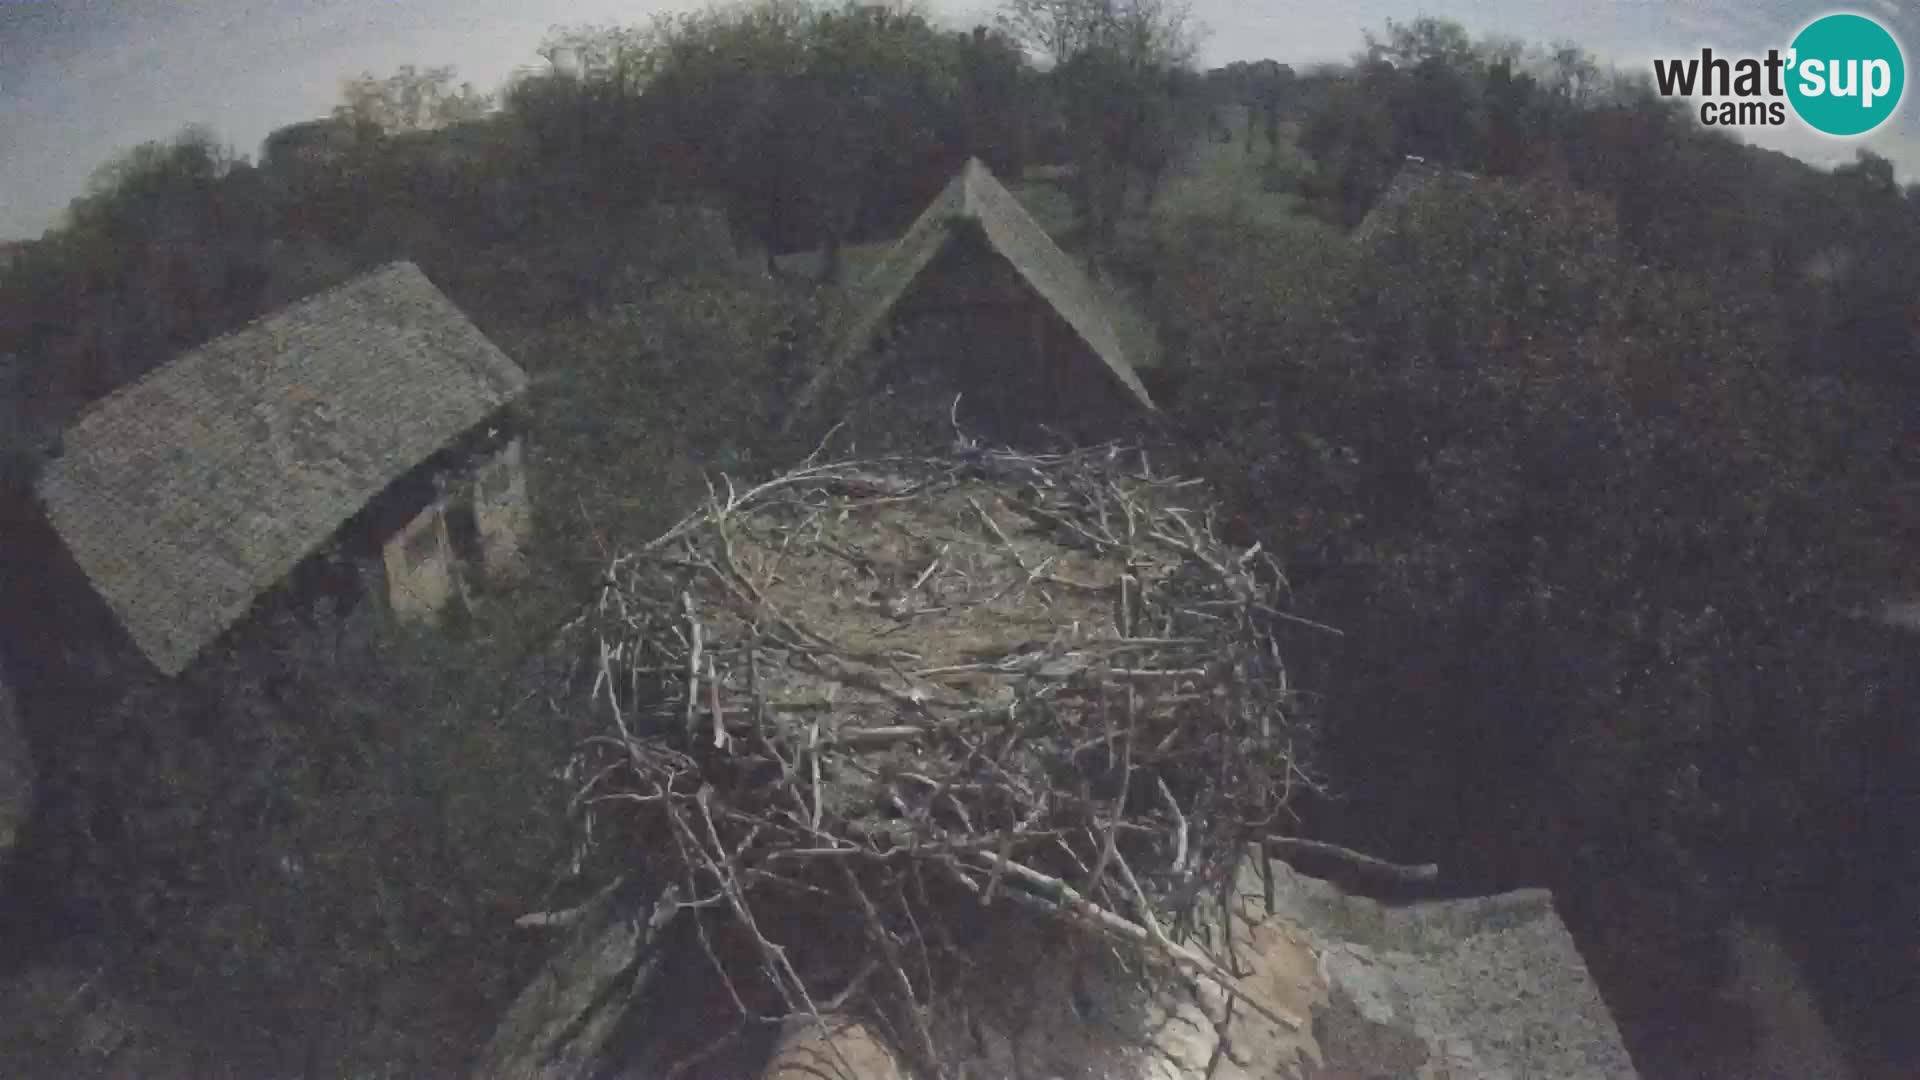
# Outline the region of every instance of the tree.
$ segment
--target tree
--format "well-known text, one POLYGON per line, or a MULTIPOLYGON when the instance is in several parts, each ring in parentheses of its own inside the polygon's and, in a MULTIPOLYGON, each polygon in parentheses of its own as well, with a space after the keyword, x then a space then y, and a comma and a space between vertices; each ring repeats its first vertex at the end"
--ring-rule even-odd
POLYGON ((957 55, 958 83, 957 111, 968 156, 979 157, 1001 176, 1017 176, 1026 161, 1031 135, 1028 122, 1031 111, 1027 104, 1034 90, 1020 46, 1003 31, 977 25, 970 33, 956 35, 954 47, 957 55))
POLYGON ((1482 78, 1475 70, 1456 68, 1436 55, 1421 60, 1405 72, 1395 72, 1392 107, 1396 120, 1397 152, 1428 158, 1438 163, 1478 170, 1482 165, 1486 122, 1481 92, 1482 78))
POLYGON ((90 179, 86 193, 71 203, 64 226, 49 238, 51 259, 36 265, 55 277, 39 295, 46 306, 27 315, 29 384, 56 397, 68 393, 87 400, 145 372, 174 352, 256 314, 265 283, 267 203, 256 172, 205 128, 191 126, 170 141, 145 143, 103 164, 90 179))
MULTIPOLYGON (((654 75, 641 100, 665 143, 684 149, 696 163, 699 186, 721 193, 734 220, 772 252, 823 243, 832 268, 840 243, 900 226, 958 166, 967 142, 957 110, 963 98, 961 39, 939 32, 920 14, 847 3, 837 9, 771 2, 682 18, 658 38, 654 75)), ((982 39, 975 53, 976 73, 989 80, 999 63, 999 84, 976 81, 973 86, 1010 99, 1004 60, 994 60, 992 44, 982 39)))
POLYGON ((1205 73, 1201 81, 1207 105, 1212 108, 1228 105, 1238 105, 1245 109, 1246 125, 1244 153, 1251 154, 1254 149, 1256 124, 1263 123, 1270 149, 1277 152, 1280 116, 1295 96, 1296 73, 1291 66, 1266 59, 1255 62, 1237 61, 1205 73))
MULTIPOLYGON (((1834 820, 1864 805, 1862 767, 1835 747, 1892 723, 1899 707, 1840 690, 1863 662, 1844 656, 1833 611, 1886 581, 1900 548, 1864 526, 1859 497, 1878 488, 1868 446, 1886 426, 1869 396, 1840 392, 1816 405, 1785 369, 1780 305, 1738 276, 1650 267, 1616 223, 1607 196, 1571 194, 1560 184, 1447 180, 1418 189, 1355 243, 1329 244, 1314 267, 1289 265, 1295 251, 1239 253, 1207 282, 1231 303, 1169 303, 1176 328, 1205 343, 1179 407, 1242 506, 1285 509, 1255 529, 1296 546, 1283 553, 1302 601, 1350 633, 1344 702, 1383 727, 1351 738, 1357 773, 1419 784, 1439 752, 1506 774, 1492 791, 1439 788, 1416 793, 1412 803, 1465 809, 1547 842, 1558 822, 1583 822, 1579 846, 1615 853, 1660 846, 1682 854, 1634 873, 1668 883, 1701 864, 1732 862, 1723 837, 1735 816, 1806 844, 1820 799, 1834 820), (1381 737, 1412 716, 1443 733, 1417 748, 1380 750, 1381 737)), ((1770 866, 1742 868, 1766 881, 1770 866)))
POLYGON ((1328 86, 1318 108, 1310 114, 1301 136, 1301 146, 1315 160, 1315 171, 1308 181, 1308 194, 1317 198, 1325 215, 1348 226, 1358 223, 1401 166, 1405 155, 1395 103, 1404 101, 1404 77, 1384 60, 1366 64, 1360 71, 1328 86))
POLYGON ((1462 73, 1471 72, 1482 64, 1482 55, 1463 26, 1450 20, 1429 16, 1421 16, 1408 23, 1387 19, 1383 36, 1377 36, 1370 31, 1365 34, 1364 60, 1385 62, 1397 68, 1407 69, 1431 61, 1462 73))
POLYGON ((416 131, 425 131, 480 119, 492 111, 493 98, 476 90, 471 83, 455 83, 455 69, 449 66, 423 69, 408 64, 384 79, 367 72, 343 84, 341 104, 334 109, 334 116, 357 130, 387 136, 416 131))
POLYGON ((1552 46, 1547 70, 1546 85, 1548 90, 1576 108, 1583 108, 1595 102, 1599 96, 1603 83, 1598 65, 1593 56, 1572 42, 1560 41, 1552 46))
POLYGON ((1054 62, 1049 78, 1058 98, 1076 175, 1071 190, 1091 239, 1097 244, 1108 241, 1137 178, 1141 178, 1150 197, 1165 166, 1187 137, 1192 118, 1184 114, 1189 102, 1199 104, 1186 79, 1204 30, 1182 0, 1007 0, 999 21, 1009 36, 1054 62))
POLYGON ((997 21, 1001 31, 1030 51, 1056 67, 1089 48, 1099 35, 1097 23, 1102 13, 1100 4, 1094 0, 1009 0, 1001 8, 997 21))
POLYGON ((1487 129, 1484 167, 1487 173, 1497 176, 1527 175, 1544 162, 1551 133, 1551 118, 1540 102, 1541 91, 1534 77, 1516 69, 1517 55, 1503 55, 1489 65, 1484 96, 1487 129))
POLYGON ((658 68, 662 39, 671 34, 675 24, 671 16, 660 15, 644 25, 586 24, 554 28, 536 51, 547 62, 552 73, 606 84, 623 96, 634 97, 641 93, 658 68))
POLYGON ((1137 68, 1190 69, 1195 60, 1208 31, 1193 15, 1190 6, 1183 0, 1101 0, 1102 20, 1095 24, 1105 31, 1091 43, 1096 47, 1110 48, 1137 68))
POLYGON ((838 12, 821 12, 810 28, 809 81, 815 92, 789 101, 796 108, 782 129, 806 140, 790 156, 804 164, 801 176, 816 178, 814 213, 828 246, 828 266, 837 271, 837 247, 847 236, 888 232, 905 222, 960 163, 955 137, 961 126, 955 109, 962 89, 953 39, 939 33, 920 14, 851 5, 838 12))
POLYGON ((270 133, 263 142, 260 157, 261 168, 277 172, 308 168, 323 168, 337 163, 353 151, 356 137, 354 125, 350 119, 337 116, 292 124, 270 133))

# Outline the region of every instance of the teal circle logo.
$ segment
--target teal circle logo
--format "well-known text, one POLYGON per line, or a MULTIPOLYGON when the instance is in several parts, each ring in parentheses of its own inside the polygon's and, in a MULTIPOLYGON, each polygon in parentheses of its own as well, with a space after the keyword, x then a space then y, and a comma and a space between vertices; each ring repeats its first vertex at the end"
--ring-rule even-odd
POLYGON ((1854 136, 1873 130, 1891 116, 1901 99, 1905 81, 1904 60, 1900 46, 1887 30, 1870 18, 1854 14, 1833 14, 1817 19, 1802 30, 1792 42, 1787 93, 1795 111, 1810 127, 1833 136, 1854 136))

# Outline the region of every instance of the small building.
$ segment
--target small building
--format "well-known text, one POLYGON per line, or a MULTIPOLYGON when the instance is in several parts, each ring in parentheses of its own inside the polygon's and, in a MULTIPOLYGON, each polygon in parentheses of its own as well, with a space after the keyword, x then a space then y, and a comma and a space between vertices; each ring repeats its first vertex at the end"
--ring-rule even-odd
POLYGON ((411 263, 388 265, 301 301, 175 359, 91 406, 65 433, 60 454, 45 466, 37 487, 48 520, 93 588, 154 667, 171 676, 325 549, 357 555, 379 566, 388 603, 402 617, 433 617, 473 579, 514 574, 531 525, 521 441, 507 407, 525 391, 528 378, 411 263))
POLYGON ((833 383, 846 390, 881 374, 858 362, 888 329, 932 320, 940 324, 935 355, 907 356, 903 363, 940 363, 964 366, 973 383, 1041 413, 1063 414, 1112 403, 1152 412, 1156 406, 1135 370, 1141 345, 1129 343, 1117 301, 1064 252, 978 159, 972 159, 845 298, 822 365, 805 384, 794 404, 793 417, 806 412, 833 383))

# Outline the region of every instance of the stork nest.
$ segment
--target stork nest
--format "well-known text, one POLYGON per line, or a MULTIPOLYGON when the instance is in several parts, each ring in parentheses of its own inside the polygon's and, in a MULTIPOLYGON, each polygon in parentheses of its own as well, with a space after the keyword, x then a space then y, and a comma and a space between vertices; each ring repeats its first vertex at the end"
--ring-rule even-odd
POLYGON ((608 726, 575 760, 579 808, 592 844, 614 835, 691 920, 743 1021, 872 1004, 903 1050, 940 1073, 926 1006, 942 993, 942 970, 966 949, 956 934, 1002 902, 1122 944, 1150 970, 1229 986, 1230 978, 1192 940, 1198 906, 1220 896, 1248 842, 1286 829, 1294 796, 1315 785, 1304 763, 1312 728, 1283 662, 1282 634, 1316 625, 1284 611, 1285 577, 1269 555, 1222 544, 1200 482, 1154 474, 1145 453, 1112 446, 1044 456, 964 447, 949 458, 809 462, 752 489, 715 491, 707 506, 640 551, 612 560, 592 625, 598 653, 592 699, 608 726))

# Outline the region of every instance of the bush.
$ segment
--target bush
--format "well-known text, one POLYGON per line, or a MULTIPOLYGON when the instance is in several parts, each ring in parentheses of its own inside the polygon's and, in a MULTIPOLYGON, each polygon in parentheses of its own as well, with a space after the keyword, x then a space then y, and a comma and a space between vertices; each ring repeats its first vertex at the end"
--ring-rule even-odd
POLYGON ((37 830, 72 861, 62 876, 66 888, 105 914, 112 939, 125 952, 116 989, 161 1010, 231 1068, 280 1069, 300 1050, 322 1075, 395 1065, 415 1075, 453 1071, 487 1033, 526 975, 527 945, 511 936, 510 918, 538 906, 572 853, 565 787, 555 770, 586 732, 555 724, 547 713, 538 663, 563 607, 552 594, 530 589, 475 613, 465 640, 395 624, 371 601, 345 617, 268 614, 241 645, 221 646, 179 679, 135 685, 114 708, 67 732, 51 756, 61 767, 47 782, 62 795, 37 830))
MULTIPOLYGON (((1570 865, 1565 845, 1547 838, 1562 820, 1581 821, 1594 859, 1631 851, 1652 873, 1698 885, 1702 866, 1727 867, 1722 829, 1734 814, 1813 841, 1802 823, 1864 795, 1832 751, 1884 723, 1886 707, 1845 692, 1846 649, 1840 612, 1893 578, 1895 548, 1865 525, 1859 501, 1879 483, 1871 454, 1834 454, 1837 435, 1892 430, 1882 408, 1855 395, 1810 399, 1787 361, 1784 332, 1764 295, 1638 265, 1603 203, 1551 186, 1468 181, 1432 184, 1370 225, 1347 258, 1247 250, 1195 234, 1186 258, 1206 271, 1164 276, 1163 305, 1193 377, 1178 407, 1216 478, 1247 511, 1253 533, 1282 550, 1320 618, 1349 630, 1338 686, 1352 776, 1371 777, 1403 807, 1407 832, 1389 838, 1425 857, 1439 820, 1462 838, 1484 829, 1570 865), (1779 812, 1775 792, 1820 792, 1803 811, 1779 812), (1461 775, 1500 778, 1462 793, 1461 775)), ((1496 873, 1501 861, 1485 848, 1454 859, 1496 873)), ((1747 863, 1741 872, 1779 883, 1782 865, 1747 863)))
POLYGON ((1184 215, 1167 222, 1158 231, 1151 302, 1166 336, 1167 352, 1191 367, 1222 373, 1239 368, 1257 368, 1274 377, 1303 356, 1321 349, 1339 330, 1336 319, 1354 269, 1355 255, 1343 236, 1317 222, 1296 218, 1282 228, 1247 229, 1242 223, 1201 215, 1184 215))
POLYGON ((704 497, 709 469, 739 473, 764 468, 780 451, 768 420, 804 347, 802 331, 810 324, 808 301, 782 291, 771 283, 735 273, 713 273, 663 279, 629 300, 507 339, 506 348, 524 359, 536 385, 528 406, 533 418, 531 451, 542 481, 532 491, 549 556, 579 581, 597 576, 613 546, 651 539, 704 497))

